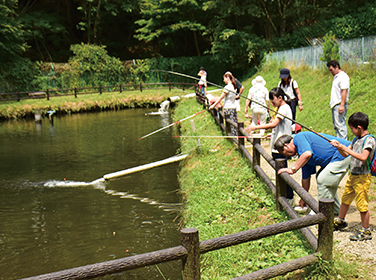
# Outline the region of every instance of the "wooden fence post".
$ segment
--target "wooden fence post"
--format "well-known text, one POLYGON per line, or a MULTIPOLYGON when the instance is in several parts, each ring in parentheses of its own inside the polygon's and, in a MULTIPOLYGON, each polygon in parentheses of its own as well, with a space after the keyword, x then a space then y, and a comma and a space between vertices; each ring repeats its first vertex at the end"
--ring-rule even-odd
POLYGON ((284 159, 277 159, 275 160, 275 164, 276 170, 275 168, 276 187, 276 192, 275 196, 276 204, 276 209, 277 211, 281 211, 282 207, 279 202, 278 198, 281 196, 287 197, 286 196, 286 182, 278 175, 278 171, 283 168, 285 168, 287 167, 286 160, 284 159))
POLYGON ((168 81, 169 91, 171 91, 171 83, 169 82, 168 81))
POLYGON ((46 90, 47 100, 49 100, 49 89, 46 90))
POLYGON ((218 107, 219 122, 220 126, 221 125, 224 123, 223 114, 223 109, 221 106, 219 109, 218 107))
MULTIPOLYGON (((244 146, 245 142, 245 138, 243 137, 239 138, 238 139, 238 143, 239 151, 243 151, 239 148, 242 146, 244 146)), ((244 128, 244 122, 239 123, 238 121, 238 136, 245 136, 241 133, 240 129, 243 128, 244 128)))
POLYGON ((328 261, 332 261, 333 257, 333 235, 334 223, 333 225, 334 217, 334 199, 323 198, 319 200, 319 212, 324 214, 327 220, 323 223, 320 223, 318 229, 318 250, 321 254, 322 259, 328 261))
POLYGON ((142 93, 142 83, 140 81, 140 90, 142 93))
POLYGON ((100 84, 99 89, 101 95, 102 93, 102 86, 100 84))
POLYGON ((76 99, 77 97, 77 89, 78 88, 74 87, 74 93, 76 99))
POLYGON ((225 125, 225 133, 226 135, 230 135, 231 133, 231 126, 228 121, 230 119, 230 115, 229 114, 225 114, 225 122, 226 120, 225 125))
POLYGON ((17 101, 20 102, 20 95, 18 91, 17 92, 17 101))
POLYGON ((119 92, 122 93, 122 85, 120 84, 119 88, 119 92))
POLYGON ((185 247, 188 252, 187 257, 182 260, 183 266, 183 280, 200 280, 200 255, 199 236, 198 229, 192 228, 187 229, 183 229, 180 231, 181 237, 181 244, 185 247))
POLYGON ((255 172, 257 174, 255 170, 255 166, 258 165, 260 165, 260 154, 256 148, 255 147, 256 144, 260 144, 261 143, 261 139, 259 138, 254 138, 253 141, 253 152, 252 159, 253 157, 252 166, 253 172, 255 172))

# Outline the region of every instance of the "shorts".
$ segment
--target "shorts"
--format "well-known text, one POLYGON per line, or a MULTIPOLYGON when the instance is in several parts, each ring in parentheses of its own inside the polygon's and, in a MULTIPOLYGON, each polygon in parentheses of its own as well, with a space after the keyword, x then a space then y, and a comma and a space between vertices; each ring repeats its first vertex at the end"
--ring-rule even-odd
POLYGON ((344 192, 342 196, 342 204, 350 205, 355 197, 356 201, 356 205, 359 212, 367 212, 369 203, 369 196, 368 194, 372 175, 370 174, 358 175, 354 175, 350 174, 346 183, 344 192))

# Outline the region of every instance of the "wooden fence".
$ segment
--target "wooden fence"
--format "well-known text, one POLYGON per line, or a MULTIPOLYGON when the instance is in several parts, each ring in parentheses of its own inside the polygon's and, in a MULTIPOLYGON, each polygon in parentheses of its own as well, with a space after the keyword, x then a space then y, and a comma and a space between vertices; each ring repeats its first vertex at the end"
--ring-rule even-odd
MULTIPOLYGON (((181 245, 175 247, 138 255, 61 271, 23 279, 32 280, 89 279, 105 275, 117 273, 137 268, 175 260, 182 260, 183 280, 200 280, 200 255, 212 251, 260 239, 285 232, 299 229, 309 242, 316 253, 239 277, 233 279, 243 280, 248 279, 268 279, 288 273, 311 265, 318 261, 319 254, 323 260, 331 261, 333 257, 333 235, 334 201, 330 199, 322 199, 318 202, 312 197, 293 179, 286 173, 278 174, 278 170, 284 167, 284 160, 275 160, 260 146, 260 139, 252 139, 253 149, 252 156, 245 147, 245 138, 239 137, 237 139, 229 138, 238 145, 240 151, 249 161, 253 169, 265 182, 276 198, 276 207, 279 212, 283 207, 292 219, 288 221, 249 230, 229 235, 202 241, 199 241, 199 233, 197 229, 191 228, 181 230, 181 245), (290 185, 294 190, 317 214, 309 216, 300 217, 286 200, 286 182, 290 185), (276 170, 276 181, 275 185, 260 167, 261 156, 276 170), (318 238, 306 227, 318 224, 318 238)), ((238 128, 238 136, 250 136, 245 130, 243 123, 234 123, 225 115, 224 115, 221 108, 211 110, 211 114, 215 118, 222 130, 228 134, 232 125, 238 128)), ((205 100, 198 94, 196 99, 206 107, 205 100)))
POLYGON ((46 98, 48 101, 51 97, 66 96, 70 96, 74 95, 77 99, 77 95, 90 94, 97 93, 101 94, 104 92, 119 91, 119 93, 130 91, 140 91, 158 88, 160 89, 167 88, 171 91, 171 89, 178 85, 183 91, 193 87, 197 87, 197 83, 186 83, 165 82, 161 83, 147 83, 131 84, 109 85, 103 85, 92 87, 83 87, 77 88, 77 87, 66 89, 48 89, 44 91, 26 92, 18 92, 0 93, 0 101, 10 101, 15 100, 19 101, 25 99, 42 99, 46 98))

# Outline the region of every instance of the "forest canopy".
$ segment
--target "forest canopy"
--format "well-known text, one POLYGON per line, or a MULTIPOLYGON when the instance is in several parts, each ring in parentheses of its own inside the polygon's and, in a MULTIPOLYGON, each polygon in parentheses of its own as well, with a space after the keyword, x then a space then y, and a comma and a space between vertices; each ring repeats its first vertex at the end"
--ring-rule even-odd
POLYGON ((213 63, 232 66, 234 70, 246 71, 259 65, 266 52, 305 46, 314 38, 322 37, 331 31, 338 39, 343 39, 376 34, 376 0, 324 0, 215 0, 139 0, 0 0, 0 88, 5 80, 16 85, 33 76, 33 68, 36 61, 60 63, 67 63, 72 56, 71 46, 80 43, 105 46, 109 55, 123 61, 127 60, 153 58, 195 57, 210 56, 213 63))

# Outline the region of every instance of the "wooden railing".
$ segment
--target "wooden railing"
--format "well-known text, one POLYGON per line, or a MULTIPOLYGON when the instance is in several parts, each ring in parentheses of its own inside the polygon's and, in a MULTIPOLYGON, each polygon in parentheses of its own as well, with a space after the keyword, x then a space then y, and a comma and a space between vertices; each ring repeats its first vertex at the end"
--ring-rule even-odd
POLYGON ((104 92, 119 91, 119 93, 130 91, 140 91, 158 88, 160 89, 167 88, 171 91, 175 86, 179 86, 183 91, 193 87, 197 87, 197 83, 186 83, 164 82, 162 83, 147 83, 131 84, 109 85, 103 85, 91 87, 83 87, 77 88, 77 87, 65 89, 46 89, 45 91, 23 92, 18 92, 0 93, 0 101, 10 101, 15 100, 19 101, 25 99, 42 99, 46 98, 48 101, 51 97, 66 96, 74 95, 77 99, 77 95, 98 93, 101 94, 104 92))
MULTIPOLYGON (((318 202, 307 193, 295 180, 285 173, 278 175, 278 170, 283 167, 284 162, 279 160, 274 161, 271 157, 260 145, 260 139, 252 139, 253 149, 252 156, 245 147, 244 138, 239 137, 235 139, 229 138, 236 143, 242 153, 249 161, 254 171, 263 179, 276 198, 276 207, 279 212, 283 207, 292 219, 288 221, 249 230, 229 235, 202 241, 199 241, 199 230, 192 228, 181 230, 181 245, 176 247, 100 263, 70 269, 23 279, 32 280, 89 279, 109 274, 117 273, 137 268, 182 259, 183 280, 200 280, 200 255, 212 251, 256 240, 286 232, 299 229, 314 249, 316 253, 242 276, 234 279, 242 280, 249 279, 268 279, 312 265, 319 260, 319 254, 323 260, 331 261, 333 257, 333 233, 334 203, 333 199, 322 199, 318 202), (286 182, 290 185, 294 190, 317 214, 309 216, 300 217, 286 200, 286 182), (261 156, 276 170, 276 181, 275 185, 260 167, 261 156), (318 238, 306 227, 318 224, 318 238)), ((231 125, 237 127, 239 136, 250 136, 244 129, 244 123, 233 123, 228 117, 224 115, 221 109, 215 109, 210 111, 223 131, 229 132, 231 125)), ((206 107, 205 100, 199 93, 196 99, 206 107)))

